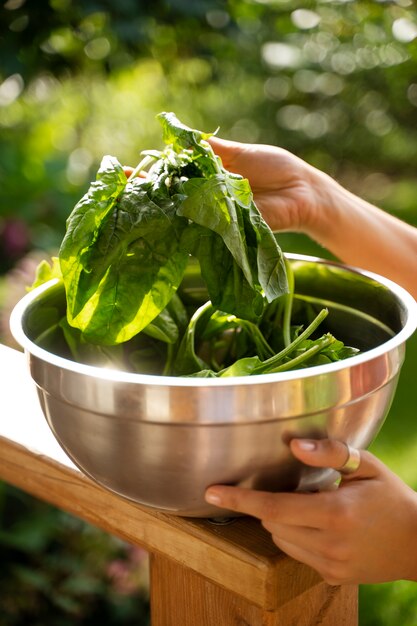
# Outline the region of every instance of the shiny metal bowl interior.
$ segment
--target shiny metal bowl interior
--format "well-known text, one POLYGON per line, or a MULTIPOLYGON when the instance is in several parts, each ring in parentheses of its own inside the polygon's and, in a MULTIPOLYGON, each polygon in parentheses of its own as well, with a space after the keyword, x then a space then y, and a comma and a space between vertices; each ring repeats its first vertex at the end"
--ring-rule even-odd
MULTIPOLYGON (((289 454, 288 441, 294 437, 332 437, 362 448, 368 446, 379 430, 389 410, 405 353, 405 342, 417 326, 417 305, 413 298, 399 286, 381 277, 328 261, 299 255, 288 255, 295 273, 297 297, 308 298, 314 308, 328 307, 330 311, 325 327, 346 343, 361 348, 361 353, 347 360, 302 370, 249 377, 217 379, 180 378, 135 374, 80 364, 60 355, 60 346, 39 347, 33 340, 50 324, 49 311, 58 304, 65 310, 63 284, 52 281, 25 296, 16 307, 11 318, 12 333, 28 354, 31 374, 36 384, 44 414, 59 443, 78 467, 101 485, 139 503, 162 511, 185 516, 213 517, 228 514, 206 503, 203 496, 206 487, 217 482, 269 490, 304 490, 325 488, 336 477, 333 470, 307 468, 289 454)), ((191 280, 185 288, 191 297, 198 298, 202 287, 191 280)))

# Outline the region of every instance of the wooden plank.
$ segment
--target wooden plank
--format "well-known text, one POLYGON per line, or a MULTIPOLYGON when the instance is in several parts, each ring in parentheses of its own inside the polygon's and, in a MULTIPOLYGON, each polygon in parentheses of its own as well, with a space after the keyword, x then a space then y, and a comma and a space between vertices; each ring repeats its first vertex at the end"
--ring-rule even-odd
POLYGON ((152 553, 166 557, 179 566, 202 576, 217 587, 242 597, 247 602, 266 610, 275 610, 310 590, 319 590, 322 583, 318 575, 311 569, 285 556, 273 543, 269 535, 255 519, 239 518, 229 525, 216 527, 206 520, 188 519, 168 515, 140 506, 101 487, 85 476, 75 467, 57 443, 44 418, 37 397, 35 387, 29 375, 24 356, 16 351, 0 345, 0 374, 2 402, 0 420, 0 478, 129 542, 140 545, 152 553))

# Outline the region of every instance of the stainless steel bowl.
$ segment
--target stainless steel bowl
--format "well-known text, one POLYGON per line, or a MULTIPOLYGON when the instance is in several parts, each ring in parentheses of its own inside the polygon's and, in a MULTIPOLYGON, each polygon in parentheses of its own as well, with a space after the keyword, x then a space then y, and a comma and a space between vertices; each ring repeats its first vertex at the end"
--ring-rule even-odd
POLYGON ((44 350, 34 343, 34 338, 51 325, 51 312, 56 306, 65 307, 63 285, 53 281, 31 292, 18 303, 11 317, 12 333, 28 354, 30 368, 46 418, 59 443, 78 467, 97 482, 123 496, 147 506, 178 515, 206 517, 219 516, 219 509, 206 504, 203 495, 206 487, 217 482, 275 491, 322 489, 335 478, 334 470, 305 467, 289 454, 288 441, 294 437, 337 438, 361 449, 368 446, 380 428, 391 404, 405 352, 405 341, 417 327, 417 304, 408 293, 387 279, 328 261, 299 255, 288 255, 295 273, 296 294, 310 300, 313 307, 329 306, 327 329, 348 344, 358 346, 363 352, 346 360, 301 370, 249 377, 217 379, 180 378, 135 374, 80 364, 59 355, 59 345, 44 350))

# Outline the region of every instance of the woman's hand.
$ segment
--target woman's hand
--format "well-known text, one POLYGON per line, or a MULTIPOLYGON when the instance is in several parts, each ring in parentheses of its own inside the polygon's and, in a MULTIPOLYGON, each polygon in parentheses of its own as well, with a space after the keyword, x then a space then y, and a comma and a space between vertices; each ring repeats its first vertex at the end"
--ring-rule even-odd
POLYGON ((345 263, 382 274, 400 284, 417 298, 417 229, 372 205, 348 191, 329 176, 282 148, 259 144, 245 144, 211 137, 209 141, 215 153, 221 158, 226 169, 240 174, 248 179, 253 190, 255 202, 273 231, 290 230, 304 232, 345 263))
MULTIPOLYGON (((266 529, 270 531, 277 546, 293 558, 312 567, 330 584, 335 585, 355 583, 376 583, 402 579, 417 580, 417 494, 405 484, 371 453, 362 450, 359 469, 343 478, 337 491, 313 493, 270 493, 253 491, 235 487, 217 486, 210 487, 206 494, 207 501, 218 506, 258 517, 266 529)), ((341 467, 346 460, 346 446, 340 442, 328 440, 301 440, 293 439, 290 445, 293 454, 304 463, 318 467, 341 467)))
POLYGON ((291 153, 281 148, 259 144, 247 144, 224 140, 213 137, 208 140, 214 151, 221 159, 226 169, 241 175, 249 180, 256 203, 272 230, 291 230, 308 232, 314 229, 314 224, 323 217, 323 208, 327 203, 326 198, 328 187, 335 183, 330 178, 291 153))

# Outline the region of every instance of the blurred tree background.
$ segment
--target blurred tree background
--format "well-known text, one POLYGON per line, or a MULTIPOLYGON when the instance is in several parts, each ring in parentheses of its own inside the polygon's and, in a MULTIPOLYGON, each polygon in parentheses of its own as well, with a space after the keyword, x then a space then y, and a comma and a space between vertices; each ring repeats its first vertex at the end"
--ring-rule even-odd
MULTIPOLYGON (((142 150, 161 147, 160 129, 154 115, 163 110, 173 110, 183 122, 209 132, 219 127, 219 136, 247 142, 260 142, 281 145, 337 178, 346 188, 417 226, 417 19, 412 0, 374 1, 325 0, 301 3, 294 0, 138 0, 37 0, 6 0, 0 10, 0 302, 2 342, 11 342, 7 328, 8 312, 31 279, 37 259, 56 252, 64 233, 66 217, 93 177, 103 154, 114 154, 123 163, 135 165, 142 150)), ((0 552, 3 566, 0 575, 0 626, 31 624, 131 624, 140 613, 147 624, 146 592, 131 572, 138 560, 130 547, 4 485, 0 493, 0 552)), ((416 489, 417 432, 414 427, 412 361, 417 359, 417 341, 413 338, 390 416, 372 449, 416 489)), ((360 625, 417 625, 417 592, 413 583, 400 582, 361 588, 360 625)), ((305 236, 281 233, 278 237, 283 250, 329 255, 305 236)))

